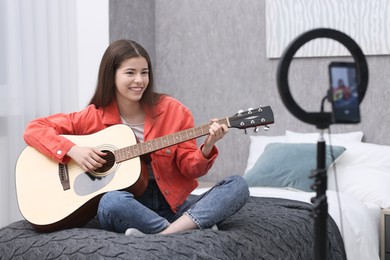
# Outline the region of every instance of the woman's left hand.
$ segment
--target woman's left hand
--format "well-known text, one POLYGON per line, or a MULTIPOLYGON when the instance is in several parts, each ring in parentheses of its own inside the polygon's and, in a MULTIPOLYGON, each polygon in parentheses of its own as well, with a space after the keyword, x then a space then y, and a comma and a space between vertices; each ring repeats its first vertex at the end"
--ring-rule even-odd
POLYGON ((209 134, 206 139, 203 147, 202 152, 205 158, 209 158, 208 157, 212 149, 216 142, 223 138, 228 131, 228 127, 224 124, 220 125, 222 124, 217 123, 217 119, 211 119, 212 122, 209 129, 209 134))

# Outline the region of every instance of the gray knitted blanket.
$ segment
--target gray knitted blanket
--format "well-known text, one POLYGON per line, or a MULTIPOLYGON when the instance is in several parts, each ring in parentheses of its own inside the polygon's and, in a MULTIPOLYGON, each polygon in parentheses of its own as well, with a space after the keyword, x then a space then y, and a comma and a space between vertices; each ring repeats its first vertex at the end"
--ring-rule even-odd
MULTIPOLYGON (((311 205, 301 202, 283 199, 250 197, 248 203, 237 213, 218 225, 219 230, 194 230, 172 235, 147 235, 140 237, 131 236, 100 230, 96 221, 91 221, 86 227, 59 231, 51 233, 37 233, 27 221, 18 221, 0 229, 0 259, 143 259, 264 259, 268 260, 277 259, 313 259, 314 243, 314 221, 310 215, 311 205)), ((328 222, 328 244, 327 259, 346 259, 343 241, 336 225, 330 216, 328 222)))

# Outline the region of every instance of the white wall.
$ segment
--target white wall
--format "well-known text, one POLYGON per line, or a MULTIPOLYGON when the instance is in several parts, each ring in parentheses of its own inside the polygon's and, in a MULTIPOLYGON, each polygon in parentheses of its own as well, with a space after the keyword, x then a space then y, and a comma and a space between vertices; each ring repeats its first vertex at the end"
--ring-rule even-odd
POLYGON ((76 1, 77 19, 77 30, 78 74, 78 99, 79 109, 85 108, 93 94, 96 84, 99 65, 102 56, 109 43, 109 17, 108 0, 84 0, 80 1, 76 1))
MULTIPOLYGON (((86 106, 95 88, 98 69, 101 57, 109 42, 109 19, 108 0, 43 0, 39 1, 21 0, 0 0, 0 47, 2 51, 0 55, 0 68, 3 72, 0 76, 0 184, 0 228, 22 218, 18 206, 16 193, 15 166, 19 155, 26 145, 23 139, 23 133, 28 122, 35 118, 61 112, 77 111, 86 106)), ((38 169, 32 169, 31 175, 38 169)))

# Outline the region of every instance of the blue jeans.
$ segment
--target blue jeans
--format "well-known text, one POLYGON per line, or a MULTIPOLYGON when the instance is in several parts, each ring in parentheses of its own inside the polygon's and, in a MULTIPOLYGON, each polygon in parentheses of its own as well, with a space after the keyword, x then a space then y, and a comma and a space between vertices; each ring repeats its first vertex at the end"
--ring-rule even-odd
POLYGON ((190 217, 197 225, 201 229, 210 227, 223 221, 244 206, 249 196, 249 190, 245 180, 240 176, 230 176, 217 184, 212 188, 200 196, 191 196, 182 204, 177 213, 173 212, 163 196, 154 180, 150 180, 147 188, 144 194, 140 198, 135 198, 131 193, 124 191, 113 191, 105 193, 100 201, 97 214, 98 219, 102 228, 106 230, 123 233, 129 228, 135 228, 144 233, 149 234, 159 233, 184 214, 190 217))

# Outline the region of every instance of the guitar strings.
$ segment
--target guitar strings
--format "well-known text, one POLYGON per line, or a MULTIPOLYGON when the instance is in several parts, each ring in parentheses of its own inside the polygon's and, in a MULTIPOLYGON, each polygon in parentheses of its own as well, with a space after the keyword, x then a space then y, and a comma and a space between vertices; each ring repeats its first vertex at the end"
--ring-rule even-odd
MULTIPOLYGON (((140 148, 134 150, 137 152, 142 151, 143 154, 144 152, 145 151, 150 152, 150 148, 153 147, 152 142, 157 143, 157 148, 159 148, 158 146, 159 142, 162 143, 166 142, 168 140, 175 140, 175 136, 177 136, 181 138, 183 138, 184 133, 186 133, 185 140, 188 140, 193 138, 193 134, 192 136, 191 133, 195 133, 195 136, 202 135, 208 132, 208 128, 211 123, 207 124, 205 124, 195 128, 191 129, 184 130, 180 132, 162 137, 147 142, 141 143, 136 144, 138 145, 131 146, 134 147, 139 147, 140 148), (189 139, 188 134, 189 132, 191 136, 189 139), (201 134, 196 132, 201 130, 201 134)), ((107 165, 111 165, 110 170, 115 163, 116 163, 116 159, 115 154, 111 151, 104 151, 102 152, 107 152, 107 155, 102 157, 102 158, 106 160, 106 163, 101 167, 94 171, 97 171, 102 168, 103 168, 107 165)), ((68 170, 72 170, 76 168, 80 168, 81 167, 77 164, 74 165, 68 166, 68 170)), ((226 119, 221 119, 217 121, 220 123, 225 123, 226 119)), ((165 145, 161 145, 161 147, 166 147, 165 145)), ((174 141, 172 145, 177 143, 174 141)), ((139 156, 135 156, 134 158, 138 157, 139 156)), ((180 141, 183 142, 183 140, 180 141)))
MULTIPOLYGON (((106 160, 106 163, 101 167, 96 170, 103 168, 107 165, 111 165, 112 166, 116 163, 116 159, 114 153, 110 152, 108 152, 107 155, 102 157, 102 158, 106 160)), ((78 168, 82 168, 76 163, 74 164, 69 166, 69 163, 68 166, 68 170, 73 170, 78 168)), ((111 166, 110 169, 112 168, 111 166)))

